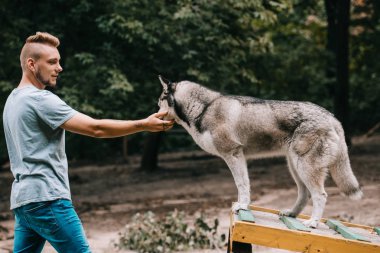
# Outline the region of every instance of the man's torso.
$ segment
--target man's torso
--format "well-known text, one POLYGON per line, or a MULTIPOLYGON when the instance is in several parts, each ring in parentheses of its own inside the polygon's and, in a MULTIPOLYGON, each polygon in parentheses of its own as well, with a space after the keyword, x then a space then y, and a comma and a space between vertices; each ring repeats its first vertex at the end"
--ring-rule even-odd
POLYGON ((73 116, 76 112, 55 95, 48 91, 38 89, 31 85, 25 87, 16 89, 10 94, 4 107, 3 118, 4 129, 11 166, 12 173, 15 179, 12 186, 11 199, 11 209, 33 202, 52 200, 60 198, 70 199, 70 193, 67 169, 67 160, 65 152, 65 132, 59 126, 73 116))

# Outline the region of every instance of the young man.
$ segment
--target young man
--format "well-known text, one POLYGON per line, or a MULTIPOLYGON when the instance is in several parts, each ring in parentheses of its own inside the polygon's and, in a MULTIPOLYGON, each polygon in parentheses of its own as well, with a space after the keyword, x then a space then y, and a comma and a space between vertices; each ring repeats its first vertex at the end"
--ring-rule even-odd
POLYGON ((12 172, 15 179, 12 185, 11 200, 11 208, 15 215, 14 252, 41 252, 46 240, 59 252, 91 252, 81 223, 72 205, 68 177, 68 168, 65 150, 65 130, 84 135, 101 138, 118 137, 142 131, 164 131, 170 129, 175 122, 160 119, 167 113, 156 113, 142 120, 128 121, 101 119, 95 119, 76 111, 51 92, 44 90, 46 86, 55 87, 59 73, 63 70, 60 64, 60 55, 58 51, 59 40, 50 34, 38 32, 34 35, 29 37, 22 49, 20 59, 23 75, 18 87, 12 91, 7 100, 3 114, 4 129, 12 172))

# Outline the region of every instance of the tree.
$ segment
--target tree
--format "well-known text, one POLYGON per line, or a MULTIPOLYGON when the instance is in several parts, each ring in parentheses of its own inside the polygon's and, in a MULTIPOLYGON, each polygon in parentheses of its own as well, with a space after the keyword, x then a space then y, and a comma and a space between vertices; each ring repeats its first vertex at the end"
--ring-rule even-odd
POLYGON ((350 0, 325 0, 326 11, 328 20, 327 49, 331 51, 335 56, 335 64, 336 82, 334 92, 334 109, 336 117, 340 120, 345 131, 347 144, 351 144, 350 138, 349 119, 349 74, 348 70, 349 48, 349 42, 348 38, 349 34, 350 6, 350 0))
POLYGON ((150 172, 155 171, 158 169, 158 155, 160 143, 161 135, 161 133, 149 133, 145 139, 144 142, 143 150, 140 167, 142 170, 150 172))

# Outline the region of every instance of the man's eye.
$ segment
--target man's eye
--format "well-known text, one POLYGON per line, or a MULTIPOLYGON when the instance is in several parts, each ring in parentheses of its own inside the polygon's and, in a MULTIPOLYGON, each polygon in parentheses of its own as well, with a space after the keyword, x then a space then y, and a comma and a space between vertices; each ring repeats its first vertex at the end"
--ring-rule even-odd
POLYGON ((47 62, 51 65, 57 64, 59 62, 56 60, 50 60, 47 62))

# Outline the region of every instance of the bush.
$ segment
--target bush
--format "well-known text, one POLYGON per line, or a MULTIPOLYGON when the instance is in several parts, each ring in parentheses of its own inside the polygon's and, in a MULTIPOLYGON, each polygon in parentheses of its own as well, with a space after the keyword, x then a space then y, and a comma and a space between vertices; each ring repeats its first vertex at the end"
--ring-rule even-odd
POLYGON ((184 212, 180 212, 176 210, 168 213, 165 217, 160 219, 152 212, 148 212, 144 214, 137 213, 132 219, 131 223, 127 224, 124 231, 120 233, 119 241, 114 245, 119 249, 127 249, 145 253, 181 251, 193 249, 213 249, 223 247, 226 238, 224 234, 218 236, 217 229, 219 223, 218 219, 214 219, 214 224, 211 226, 206 223, 202 213, 197 214, 193 226, 189 226, 185 221, 185 216, 184 212))

